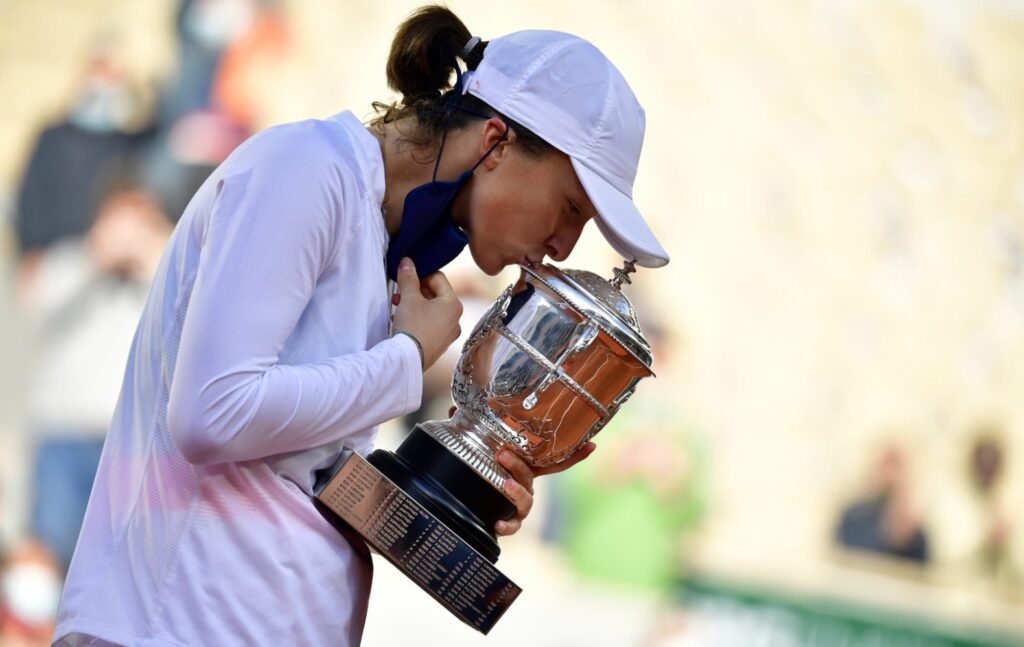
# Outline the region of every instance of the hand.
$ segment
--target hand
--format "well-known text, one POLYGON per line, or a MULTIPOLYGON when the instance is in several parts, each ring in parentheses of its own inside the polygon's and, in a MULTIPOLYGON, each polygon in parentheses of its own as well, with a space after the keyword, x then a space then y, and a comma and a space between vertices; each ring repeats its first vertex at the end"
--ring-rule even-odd
POLYGON ((495 530, 497 535, 511 535, 518 531, 533 505, 533 480, 537 476, 560 472, 583 460, 596 449, 596 443, 588 442, 575 452, 565 461, 556 465, 540 468, 532 468, 516 453, 505 448, 497 456, 499 463, 509 471, 513 478, 507 479, 504 488, 506 494, 516 506, 516 514, 511 520, 496 522, 495 530))
MULTIPOLYGON (((513 476, 505 481, 504 490, 516 507, 516 514, 509 520, 495 522, 495 533, 500 536, 507 536, 516 533, 521 527, 522 523, 532 508, 534 498, 533 483, 535 477, 557 473, 566 470, 591 455, 596 449, 596 443, 589 441, 564 461, 554 465, 538 468, 532 468, 516 453, 507 449, 501 450, 496 457, 499 463, 513 476)), ((458 407, 449 408, 449 417, 453 417, 458 407)))
POLYGON ((397 278, 400 291, 396 302, 397 308, 393 317, 393 331, 412 334, 420 343, 423 353, 423 370, 433 365, 449 345, 457 339, 461 332, 459 321, 463 308, 446 277, 439 271, 419 280, 412 260, 404 257, 399 266, 397 278))

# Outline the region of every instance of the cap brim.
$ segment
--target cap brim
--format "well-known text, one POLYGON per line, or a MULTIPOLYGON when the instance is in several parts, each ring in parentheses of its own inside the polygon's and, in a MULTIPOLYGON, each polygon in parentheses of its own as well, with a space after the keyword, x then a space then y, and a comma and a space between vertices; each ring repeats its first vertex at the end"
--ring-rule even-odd
POLYGON ((663 267, 670 261, 667 253, 657 240, 630 197, 624 194, 574 158, 570 158, 579 179, 598 214, 596 221, 599 229, 610 245, 626 259, 636 259, 637 264, 651 268, 663 267))

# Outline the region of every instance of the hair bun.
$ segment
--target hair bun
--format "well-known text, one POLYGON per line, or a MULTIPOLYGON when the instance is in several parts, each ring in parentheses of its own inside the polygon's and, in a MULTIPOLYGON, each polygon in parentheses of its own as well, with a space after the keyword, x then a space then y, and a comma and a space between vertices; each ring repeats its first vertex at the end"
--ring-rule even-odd
MULTIPOLYGON (((403 95, 403 102, 407 104, 422 96, 436 96, 451 88, 451 76, 456 57, 460 54, 472 35, 464 24, 449 8, 435 5, 418 8, 399 26, 393 40, 387 64, 387 80, 389 87, 403 95)), ((467 66, 473 70, 482 58, 483 46, 477 45, 470 54, 470 58, 480 55, 474 64, 466 59, 467 66)))

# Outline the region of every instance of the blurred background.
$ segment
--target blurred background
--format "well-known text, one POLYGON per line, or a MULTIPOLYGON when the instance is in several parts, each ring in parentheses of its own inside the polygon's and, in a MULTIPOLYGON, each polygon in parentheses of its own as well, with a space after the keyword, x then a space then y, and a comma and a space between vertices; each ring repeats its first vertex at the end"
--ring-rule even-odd
MULTIPOLYGON (((1024 645, 1024 1, 824 0, 477 2, 452 0, 449 6, 484 40, 526 27, 568 30, 595 42, 619 66, 647 110, 647 137, 634 196, 674 260, 665 270, 641 270, 627 289, 654 347, 656 372, 597 440, 599 452, 572 471, 537 482, 537 506, 520 535, 504 541, 500 566, 525 592, 486 639, 462 625, 383 561, 377 567, 364 644, 571 645, 1024 645)), ((175 220, 203 178, 244 138, 272 124, 350 111, 369 119, 372 100, 390 100, 383 69, 394 28, 420 2, 316 0, 0 0, 0 478, 0 645, 45 644, 148 281, 175 220)), ((466 330, 515 275, 484 278, 464 255, 449 272, 466 306, 466 330)), ((383 429, 379 445, 392 449, 415 420, 447 417, 452 354, 428 376, 423 410, 383 429)), ((567 264, 608 275, 620 261, 591 227, 567 264)))

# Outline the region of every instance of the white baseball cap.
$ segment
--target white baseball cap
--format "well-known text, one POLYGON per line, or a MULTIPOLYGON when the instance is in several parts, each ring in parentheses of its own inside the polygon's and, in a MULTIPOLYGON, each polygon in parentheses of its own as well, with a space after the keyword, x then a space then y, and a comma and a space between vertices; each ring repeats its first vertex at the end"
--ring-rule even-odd
POLYGON ((645 131, 645 114, 625 79, 609 60, 592 44, 578 37, 557 31, 526 30, 489 40, 477 69, 464 75, 463 92, 476 96, 496 110, 527 128, 557 149, 569 156, 578 178, 596 209, 598 227, 606 239, 617 252, 645 267, 661 267, 668 263, 669 257, 633 203, 632 190, 645 131))

